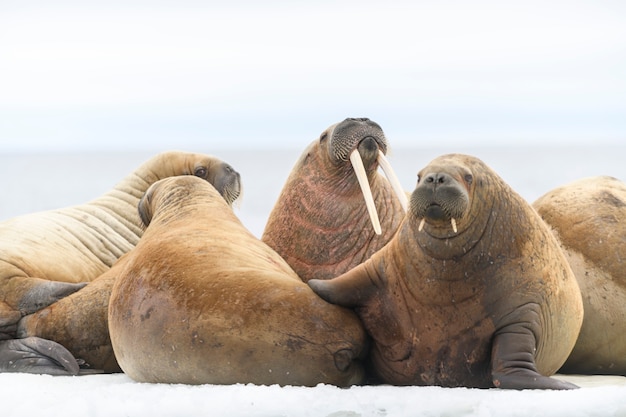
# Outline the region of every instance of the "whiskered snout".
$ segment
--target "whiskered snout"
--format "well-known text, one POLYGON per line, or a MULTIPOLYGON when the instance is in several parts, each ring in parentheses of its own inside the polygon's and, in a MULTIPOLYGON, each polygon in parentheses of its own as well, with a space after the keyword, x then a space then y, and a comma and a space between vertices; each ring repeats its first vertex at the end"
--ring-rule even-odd
POLYGON ((469 197, 467 191, 453 176, 443 172, 432 172, 423 176, 411 196, 411 203, 410 207, 411 213, 415 218, 420 219, 419 232, 423 229, 426 220, 437 222, 445 221, 450 223, 454 232, 457 233, 457 228, 456 219, 462 217, 466 210, 469 204, 469 197))
POLYGON ((370 219, 376 233, 381 234, 382 230, 369 183, 368 172, 373 173, 379 165, 388 179, 399 199, 404 210, 407 211, 407 199, 400 183, 385 156, 387 149, 387 143, 384 133, 378 124, 366 118, 348 118, 334 126, 330 135, 330 154, 338 161, 350 160, 363 194, 370 219))
POLYGON ((226 163, 223 163, 220 170, 219 174, 216 176, 214 185, 217 191, 218 191, 230 206, 241 194, 242 187, 240 174, 230 165, 226 163))

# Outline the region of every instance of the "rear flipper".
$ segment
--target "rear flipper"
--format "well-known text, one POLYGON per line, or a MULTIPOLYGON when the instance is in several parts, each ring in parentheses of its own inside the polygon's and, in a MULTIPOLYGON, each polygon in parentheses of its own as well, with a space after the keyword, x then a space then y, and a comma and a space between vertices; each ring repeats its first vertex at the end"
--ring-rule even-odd
POLYGON ((81 361, 76 360, 68 350, 58 343, 45 339, 34 337, 23 338, 25 339, 0 340, 0 372, 18 372, 36 374, 63 375, 77 375, 82 374, 101 373, 97 370, 80 369, 81 361))

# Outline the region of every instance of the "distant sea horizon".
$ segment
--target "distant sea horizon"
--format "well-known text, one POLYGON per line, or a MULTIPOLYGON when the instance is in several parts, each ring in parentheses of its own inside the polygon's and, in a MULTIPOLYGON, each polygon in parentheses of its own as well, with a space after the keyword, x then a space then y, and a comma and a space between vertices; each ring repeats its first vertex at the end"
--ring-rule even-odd
MULTIPOLYGON (((0 153, 0 221, 23 214, 84 203, 103 194, 158 151, 111 151, 18 152, 0 153)), ((494 169, 513 189, 530 202, 556 187, 580 178, 598 175, 609 175, 626 181, 625 146, 617 145, 533 146, 504 145, 490 146, 395 147, 387 156, 403 186, 408 192, 414 188, 418 171, 436 156, 447 153, 466 153, 480 158, 494 169)), ((209 153, 229 163, 241 173, 244 193, 234 210, 242 222, 258 238, 289 173, 304 149, 287 148, 273 149, 183 149, 191 151, 209 153)))

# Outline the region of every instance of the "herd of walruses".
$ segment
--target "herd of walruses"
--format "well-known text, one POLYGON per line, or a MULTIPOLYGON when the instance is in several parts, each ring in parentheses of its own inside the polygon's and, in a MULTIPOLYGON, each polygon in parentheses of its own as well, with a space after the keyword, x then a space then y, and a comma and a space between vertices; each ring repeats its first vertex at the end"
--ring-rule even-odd
POLYGON ((321 383, 343 386, 375 384, 524 389, 571 389, 577 386, 552 376, 556 373, 626 375, 626 235, 626 184, 612 177, 588 177, 548 192, 532 204, 523 199, 481 159, 461 154, 441 155, 419 169, 415 190, 404 192, 386 157, 389 145, 381 126, 367 118, 348 118, 327 128, 304 151, 290 172, 259 239, 246 229, 231 208, 243 188, 239 173, 226 162, 212 155, 174 151, 157 154, 101 196, 85 204, 17 216, 0 223, 0 372, 21 372, 59 375, 84 375, 106 372, 124 372, 136 381, 195 384, 231 384, 240 383, 314 386, 321 383))

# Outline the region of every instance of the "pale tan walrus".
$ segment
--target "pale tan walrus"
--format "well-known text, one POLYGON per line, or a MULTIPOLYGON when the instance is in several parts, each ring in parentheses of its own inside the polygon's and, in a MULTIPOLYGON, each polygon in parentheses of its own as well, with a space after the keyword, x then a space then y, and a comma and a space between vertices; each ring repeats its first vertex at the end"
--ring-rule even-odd
MULTIPOLYGON (((124 254, 135 246, 143 232, 143 227, 137 211, 137 203, 148 187, 159 179, 180 175, 198 176, 210 182, 230 201, 236 199, 240 191, 240 176, 230 165, 210 155, 173 151, 159 154, 150 159, 116 185, 111 191, 85 204, 54 210, 23 215, 0 223, 0 339, 14 339, 18 321, 25 315, 37 312, 82 288, 90 281, 103 274, 124 254)), ((31 333, 23 326, 21 336, 39 336, 37 326, 47 329, 44 339, 30 338, 0 341, 0 371, 63 374, 78 374, 78 365, 70 353, 53 340, 61 340, 67 330, 66 323, 72 321, 74 315, 90 314, 88 310, 107 301, 106 297, 91 299, 93 295, 73 298, 57 311, 52 307, 43 311, 30 321, 31 333)), ((98 328, 98 324, 85 322, 81 327, 69 330, 75 332, 87 332, 79 342, 91 347, 90 334, 98 328)))
POLYGON ((604 176, 585 178, 557 188, 540 197, 533 205, 544 220, 549 225, 560 242, 580 286, 584 308, 584 318, 580 334, 572 352, 559 373, 626 375, 626 184, 618 179, 604 176))
POLYGON ((418 183, 411 196, 407 215, 393 239, 367 261, 338 277, 330 280, 311 280, 307 283, 326 300, 356 309, 373 341, 369 359, 373 380, 389 384, 480 387, 566 389, 576 385, 548 377, 560 368, 571 351, 579 332, 583 314, 581 297, 576 280, 556 240, 538 214, 492 170, 480 160, 470 156, 454 154, 438 157, 420 171, 418 183))
POLYGON ((109 329, 115 354, 123 371, 136 381, 195 384, 223 384, 246 383, 314 386, 323 383, 345 386, 361 382, 363 374, 359 359, 364 350, 366 336, 359 320, 352 311, 326 302, 314 294, 281 257, 247 230, 211 185, 191 177, 177 177, 159 181, 150 188, 140 203, 140 211, 147 227, 139 243, 124 259, 125 266, 116 279, 109 302, 109 329))
POLYGON ((406 211, 407 197, 385 156, 388 150, 387 140, 381 127, 376 123, 366 118, 349 118, 327 128, 318 139, 311 143, 294 166, 270 214, 261 239, 280 254, 305 282, 312 278, 327 279, 338 275, 363 262, 389 241, 397 229, 406 211), (387 177, 382 176, 377 170, 380 165, 387 177))

